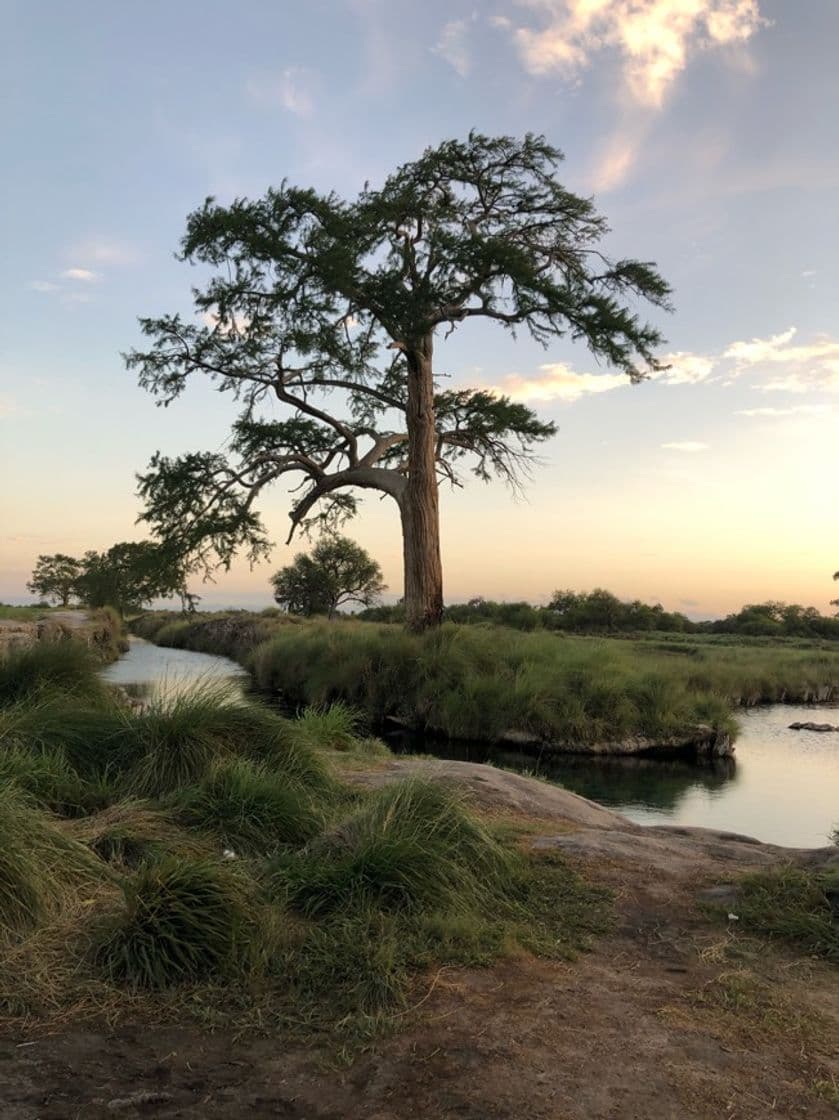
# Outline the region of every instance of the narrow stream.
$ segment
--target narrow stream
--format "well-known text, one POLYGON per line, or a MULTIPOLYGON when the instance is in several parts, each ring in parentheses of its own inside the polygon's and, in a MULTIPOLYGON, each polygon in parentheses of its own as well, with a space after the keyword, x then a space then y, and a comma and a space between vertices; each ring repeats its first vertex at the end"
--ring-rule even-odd
MULTIPOLYGON (((688 761, 560 755, 538 757, 499 747, 411 736, 393 737, 389 745, 400 753, 422 752, 440 757, 486 762, 516 770, 535 772, 561 786, 615 809, 638 823, 691 825, 743 833, 767 842, 794 847, 820 847, 829 842, 833 828, 839 826, 839 734, 788 730, 792 721, 839 723, 839 707, 773 705, 739 713, 742 728, 734 758, 699 765, 688 761)), ((105 679, 137 695, 169 695, 199 682, 226 680, 247 684, 247 673, 228 658, 160 647, 133 637, 129 653, 104 671, 105 679)))

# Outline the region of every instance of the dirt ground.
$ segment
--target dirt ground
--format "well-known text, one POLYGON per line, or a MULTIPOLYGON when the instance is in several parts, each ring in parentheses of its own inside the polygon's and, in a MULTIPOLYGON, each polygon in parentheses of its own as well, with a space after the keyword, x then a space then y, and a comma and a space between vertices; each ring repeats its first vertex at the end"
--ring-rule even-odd
MULTIPOLYGON (((419 1007, 401 1019, 395 1032, 347 1065, 334 1055, 264 1038, 240 1040, 190 1029, 122 1025, 112 1030, 89 1025, 0 1039, 0 1117, 4 1120, 97 1120, 101 1117, 226 1118, 321 1120, 761 1120, 767 1117, 827 1119, 839 1114, 839 977, 834 970, 742 938, 735 925, 707 917, 697 903, 735 874, 789 857, 789 853, 725 834, 683 829, 642 829, 597 806, 540 782, 460 763, 433 764, 443 778, 462 781, 485 811, 532 819, 535 846, 560 848, 585 875, 616 890, 617 929, 572 963, 558 964, 525 958, 507 959, 487 970, 446 969, 428 978, 419 1007)), ((418 764, 396 762, 355 779, 377 785, 418 764)), ((792 856, 813 863, 837 858, 823 851, 792 856)))

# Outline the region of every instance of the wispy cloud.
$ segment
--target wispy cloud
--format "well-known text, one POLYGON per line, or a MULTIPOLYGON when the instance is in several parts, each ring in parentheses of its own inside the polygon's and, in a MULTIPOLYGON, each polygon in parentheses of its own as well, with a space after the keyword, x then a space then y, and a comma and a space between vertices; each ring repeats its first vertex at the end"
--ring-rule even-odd
POLYGON ((732 376, 737 377, 747 373, 751 374, 769 371, 768 380, 755 383, 754 387, 766 392, 804 393, 814 391, 839 392, 839 341, 821 334, 808 344, 793 344, 798 332, 794 326, 783 332, 764 339, 759 338, 731 343, 722 356, 734 362, 732 376))
POLYGON ((12 398, 7 395, 0 395, 0 419, 4 419, 16 414, 18 410, 16 404, 12 398))
POLYGON ((468 76, 472 67, 472 56, 468 40, 470 28, 475 22, 477 17, 474 13, 471 17, 453 20, 446 23, 442 29, 439 39, 432 51, 451 65, 456 72, 464 79, 468 76))
POLYGON ((60 290, 60 285, 49 281, 34 280, 27 283, 26 287, 30 290, 42 293, 51 293, 60 290))
POLYGON ((102 266, 125 266, 138 263, 142 258, 142 253, 137 247, 126 241, 100 236, 91 236, 72 245, 66 254, 71 260, 84 262, 86 264, 102 266))
POLYGON ((653 108, 660 108, 673 84, 696 52, 748 41, 762 24, 758 0, 521 0, 528 7, 545 15, 543 27, 517 26, 512 31, 524 65, 535 76, 556 72, 566 79, 578 80, 599 52, 608 50, 619 53, 625 85, 635 102, 653 108))
POLYGON ((660 445, 662 449, 670 450, 682 453, 698 453, 708 450, 710 446, 706 443, 699 441, 674 441, 672 442, 665 442, 660 445))
POLYGON ((799 405, 787 407, 759 407, 736 410, 734 414, 749 417, 772 418, 794 415, 820 415, 831 411, 831 405, 822 403, 823 404, 799 405))
POLYGON ((61 274, 62 278, 77 281, 86 282, 88 283, 97 281, 102 278, 100 274, 91 270, 77 267, 73 267, 65 270, 61 274))
POLYGON ((313 75, 310 70, 300 67, 287 67, 277 75, 254 76, 247 83, 247 91, 253 100, 263 105, 278 106, 293 115, 303 118, 309 117, 314 113, 313 75))

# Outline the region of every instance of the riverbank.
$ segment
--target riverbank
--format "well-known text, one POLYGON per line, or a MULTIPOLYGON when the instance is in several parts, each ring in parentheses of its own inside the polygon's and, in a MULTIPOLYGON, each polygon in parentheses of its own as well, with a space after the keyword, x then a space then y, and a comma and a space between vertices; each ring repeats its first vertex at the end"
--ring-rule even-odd
POLYGON ((40 643, 53 644, 70 640, 77 641, 88 647, 104 662, 114 661, 125 650, 124 627, 116 612, 109 608, 91 610, 71 609, 3 608, 0 612, 0 660, 12 652, 33 648, 40 643))
POLYGON ((117 705, 77 649, 74 678, 43 646, 41 675, 0 667, 15 689, 0 689, 0 873, 0 1101, 9 1120, 57 1120, 149 1112, 161 1117, 386 1120, 518 1120, 612 1120, 616 1117, 699 1120, 736 1111, 739 1120, 762 1120, 767 1112, 828 1120, 839 1079, 839 992, 835 983, 839 936, 831 911, 839 848, 798 852, 715 831, 645 827, 548 783, 474 764, 393 758, 380 742, 357 739, 339 712, 312 712, 294 721, 213 688, 150 702, 140 711, 117 705), (48 694, 44 674, 63 668, 48 694))
POLYGON ((397 626, 352 621, 302 621, 272 612, 207 614, 186 618, 167 611, 145 615, 133 623, 135 633, 164 645, 229 656, 251 671, 256 687, 293 709, 342 701, 356 707, 376 729, 396 726, 450 738, 512 744, 536 754, 552 751, 610 754, 695 754, 715 756, 728 753, 738 731, 734 708, 773 702, 804 703, 829 700, 839 694, 839 652, 828 648, 763 645, 723 645, 717 639, 678 644, 647 640, 572 637, 551 633, 527 634, 495 627, 446 625, 438 631, 414 636, 397 626))

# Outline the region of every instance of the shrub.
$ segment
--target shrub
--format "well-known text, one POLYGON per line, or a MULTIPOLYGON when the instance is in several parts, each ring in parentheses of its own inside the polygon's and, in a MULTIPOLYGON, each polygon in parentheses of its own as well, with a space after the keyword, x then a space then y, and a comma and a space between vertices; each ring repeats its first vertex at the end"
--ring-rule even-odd
POLYGON ((238 853, 266 853, 283 844, 303 844, 318 832, 324 820, 312 799, 299 785, 287 783, 283 774, 240 758, 218 762, 199 785, 183 792, 179 799, 182 819, 188 824, 212 833, 238 853))
POLYGON ((246 878, 212 860, 194 861, 172 856, 144 865, 125 886, 126 911, 117 922, 101 931, 95 959, 111 982, 125 983, 135 988, 163 988, 182 983, 228 978, 251 968, 259 955, 261 934, 258 908, 246 878))

